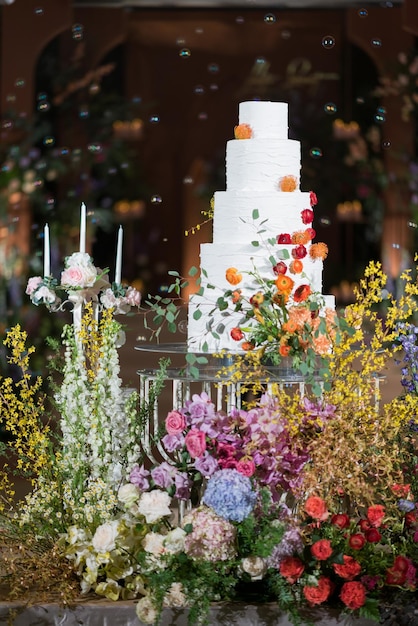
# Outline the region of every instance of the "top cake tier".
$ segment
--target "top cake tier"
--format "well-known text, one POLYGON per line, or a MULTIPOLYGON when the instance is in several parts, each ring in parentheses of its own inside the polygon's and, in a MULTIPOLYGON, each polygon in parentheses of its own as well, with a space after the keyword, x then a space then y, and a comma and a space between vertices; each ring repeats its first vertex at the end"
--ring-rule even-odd
POLYGON ((252 137, 255 139, 288 139, 288 104, 281 102, 259 101, 247 101, 239 104, 239 124, 246 124, 250 126, 252 131, 252 137))

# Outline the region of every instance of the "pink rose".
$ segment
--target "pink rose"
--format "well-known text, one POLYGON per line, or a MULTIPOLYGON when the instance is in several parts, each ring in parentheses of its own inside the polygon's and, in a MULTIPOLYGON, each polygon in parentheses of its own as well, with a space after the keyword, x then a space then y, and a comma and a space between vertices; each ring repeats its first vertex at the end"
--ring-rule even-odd
POLYGON ((185 444, 187 449, 189 453, 192 458, 197 458, 201 456, 205 452, 206 448, 206 438, 205 433, 196 429, 191 429, 187 434, 185 438, 185 444))
POLYGON ((237 462, 236 467, 237 471, 241 473, 241 474, 245 476, 250 477, 254 474, 255 470, 255 466, 254 462, 250 459, 248 460, 241 460, 237 462))
POLYGON ((178 434, 183 431, 186 425, 184 416, 180 412, 176 411, 172 411, 168 413, 165 422, 166 430, 169 435, 174 435, 178 434))
POLYGON ((134 306, 139 307, 141 303, 141 294, 139 291, 132 287, 128 287, 128 288, 126 292, 126 296, 125 296, 128 303, 132 306, 134 306))
POLYGON ((29 278, 26 289, 26 293, 27 295, 31 295, 39 286, 42 281, 42 279, 40 276, 37 276, 29 278))
POLYGON ((77 267, 71 267, 64 270, 61 274, 61 284, 76 287, 81 287, 85 285, 83 281, 84 275, 81 269, 77 267))

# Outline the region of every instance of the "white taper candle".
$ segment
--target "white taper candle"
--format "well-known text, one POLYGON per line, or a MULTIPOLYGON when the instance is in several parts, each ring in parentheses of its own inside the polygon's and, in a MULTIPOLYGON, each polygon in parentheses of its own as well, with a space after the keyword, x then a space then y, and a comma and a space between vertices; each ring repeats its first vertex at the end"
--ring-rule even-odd
POLYGON ((123 229, 121 225, 118 230, 117 247, 116 255, 115 274, 115 284, 121 284, 122 260, 122 251, 123 233, 123 229))
POLYGON ((49 230, 49 226, 47 223, 44 227, 44 277, 46 277, 50 276, 50 243, 49 230))
POLYGON ((79 251, 83 253, 85 253, 86 249, 86 207, 84 203, 84 201, 81 205, 80 229, 80 238, 79 251))

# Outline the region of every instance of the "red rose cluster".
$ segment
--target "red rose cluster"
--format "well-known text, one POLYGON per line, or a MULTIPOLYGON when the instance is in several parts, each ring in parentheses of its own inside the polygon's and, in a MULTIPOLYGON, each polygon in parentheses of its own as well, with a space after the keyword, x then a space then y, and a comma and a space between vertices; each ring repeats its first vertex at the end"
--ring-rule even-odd
MULTIPOLYGON (((306 547, 301 553, 283 558, 278 568, 281 575, 298 595, 301 589, 304 598, 309 605, 318 605, 336 597, 350 610, 359 610, 368 602, 368 593, 386 586, 395 586, 412 591, 417 588, 417 568, 412 559, 404 555, 390 556, 393 552, 382 549, 383 545, 390 545, 390 529, 386 520, 386 511, 384 505, 375 505, 369 506, 364 517, 359 519, 342 512, 331 514, 326 503, 321 497, 313 495, 305 501, 304 510, 307 517, 306 525, 302 533, 306 547), (375 564, 372 574, 367 572, 370 561, 375 564), (376 569, 376 558, 380 555, 381 565, 376 569)), ((405 524, 408 529, 410 522, 405 515, 405 524)))

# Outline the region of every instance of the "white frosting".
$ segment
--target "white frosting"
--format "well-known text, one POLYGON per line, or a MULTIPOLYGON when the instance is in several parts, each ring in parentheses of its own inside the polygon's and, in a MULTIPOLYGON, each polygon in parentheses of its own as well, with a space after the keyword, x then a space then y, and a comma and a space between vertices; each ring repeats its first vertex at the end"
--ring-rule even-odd
MULTIPOLYGON (((247 328, 258 322, 254 320, 244 320, 244 314, 235 310, 232 301, 225 311, 220 311, 216 304, 218 298, 223 297, 224 291, 234 289, 226 280, 225 271, 234 266, 243 277, 238 286, 244 299, 249 299, 261 286, 251 274, 257 272, 265 279, 274 280, 273 263, 282 260, 288 267, 286 274, 292 278, 295 288, 303 284, 309 284, 313 292, 322 293, 322 279, 323 263, 321 259, 312 259, 309 255, 310 243, 305 245, 308 254, 302 259, 303 273, 293 275, 290 270, 294 245, 277 244, 277 235, 304 231, 312 225, 303 223, 301 212, 311 207, 309 193, 301 192, 299 188, 301 143, 288 139, 288 107, 286 103, 251 101, 239 104, 239 123, 250 125, 252 132, 251 139, 229 140, 226 147, 226 170, 227 190, 215 192, 214 199, 213 243, 202 244, 200 248, 201 284, 203 294, 191 296, 189 303, 188 328, 188 347, 190 351, 215 353, 226 350, 232 353, 241 353, 240 343, 230 338, 230 330, 245 323, 247 328), (297 178, 297 187, 294 192, 280 192, 280 178, 290 175, 297 178)), ((323 296, 326 307, 335 308, 334 296, 323 296)))
POLYGON ((214 196, 213 241, 219 243, 235 243, 250 242, 256 239, 261 239, 265 241, 280 234, 293 232, 306 229, 311 224, 303 225, 301 218, 301 211, 310 207, 309 193, 296 191, 291 193, 283 192, 255 193, 248 193, 236 191, 217 191, 214 196), (253 220, 254 210, 258 211, 259 219, 253 220), (259 234, 260 229, 264 232, 259 234))
POLYGON ((288 139, 288 104, 284 103, 265 101, 247 101, 239 104, 239 124, 248 124, 252 130, 252 137, 258 139, 288 139))
MULTIPOLYGON (((255 266, 260 275, 274 279, 275 275, 272 271, 272 264, 269 259, 268 253, 263 246, 254 247, 248 240, 246 243, 225 245, 224 243, 202 244, 200 248, 200 257, 201 267, 205 268, 208 277, 202 278, 202 286, 208 283, 223 290, 231 290, 231 284, 226 280, 225 272, 228 267, 235 267, 243 277, 242 282, 236 287, 242 290, 243 295, 251 296, 256 291, 260 289, 260 283, 249 274, 254 271, 255 266)), ((307 255, 303 260, 303 272, 295 275, 288 271, 286 275, 292 278, 296 287, 302 284, 309 284, 312 290, 321 293, 322 289, 322 275, 323 263, 321 259, 313 260, 307 255)), ((280 251, 287 250, 291 255, 291 249, 295 246, 285 245, 274 245, 275 256, 279 262, 280 251)), ((284 261, 288 266, 292 259, 290 255, 290 259, 284 261)), ((310 245, 304 246, 309 250, 310 245)))
POLYGON ((279 183, 282 178, 289 175, 295 176, 299 187, 299 183, 301 164, 301 152, 300 143, 294 140, 246 139, 248 140, 231 140, 227 142, 226 155, 226 190, 249 190, 280 191, 279 183))

